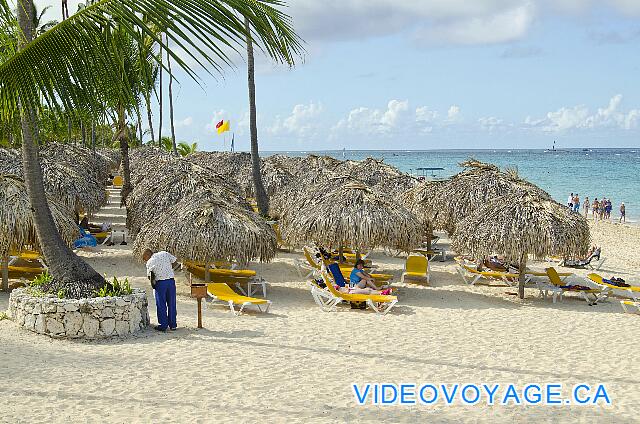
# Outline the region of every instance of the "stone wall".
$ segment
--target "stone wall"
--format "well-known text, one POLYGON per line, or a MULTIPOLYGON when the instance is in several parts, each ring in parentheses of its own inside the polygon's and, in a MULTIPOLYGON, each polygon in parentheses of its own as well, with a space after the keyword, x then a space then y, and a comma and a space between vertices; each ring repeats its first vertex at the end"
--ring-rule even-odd
POLYGON ((29 330, 54 337, 67 338, 87 338, 92 339, 116 336, 125 336, 142 330, 149 324, 148 303, 144 289, 134 288, 132 294, 120 297, 113 297, 78 299, 59 299, 52 295, 40 297, 35 297, 29 294, 28 288, 20 288, 12 291, 10 295, 9 314, 17 324, 29 330))

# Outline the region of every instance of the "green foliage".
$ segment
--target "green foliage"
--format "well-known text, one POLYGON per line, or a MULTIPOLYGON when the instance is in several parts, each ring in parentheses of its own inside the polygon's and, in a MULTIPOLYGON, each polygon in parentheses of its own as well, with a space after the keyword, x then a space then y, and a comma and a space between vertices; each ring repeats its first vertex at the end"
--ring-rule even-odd
POLYGON ((60 289, 59 289, 57 293, 57 297, 60 299, 64 299, 66 296, 66 290, 62 288, 60 289))
MULTIPOLYGON (((116 104, 130 105, 140 93, 135 82, 154 71, 137 72, 137 79, 131 79, 124 71, 123 55, 115 54, 113 48, 123 31, 131 40, 131 45, 149 45, 151 40, 160 45, 191 78, 197 80, 196 72, 188 62, 196 63, 200 68, 220 72, 231 63, 228 51, 237 50, 244 44, 247 35, 244 26, 244 16, 249 20, 252 36, 266 54, 277 61, 292 65, 295 57, 303 52, 301 40, 292 30, 290 17, 278 9, 285 4, 280 0, 183 0, 178 2, 165 0, 101 0, 85 8, 41 34, 19 51, 0 58, 0 114, 3 122, 15 122, 21 110, 40 111, 45 104, 62 116, 82 110, 94 117, 104 117, 109 106, 116 104), (160 28, 173 45, 185 53, 187 58, 179 57, 151 28, 160 28)), ((0 26, 16 28, 16 21, 8 0, 0 0, 0 26)), ((162 66, 158 56, 145 51, 149 62, 162 66)))
POLYGON ((127 278, 123 281, 119 281, 115 276, 110 284, 107 284, 100 289, 95 292, 96 297, 116 297, 121 296, 128 295, 132 293, 132 289, 129 282, 127 278))
POLYGON ((51 282, 53 278, 48 272, 46 269, 45 271, 33 279, 29 284, 30 287, 36 288, 40 288, 45 284, 51 282))
POLYGON ((9 319, 8 314, 7 316, 6 312, 0 312, 0 321, 4 320, 9 319))
POLYGON ((187 156, 197 151, 197 143, 192 143, 190 146, 188 143, 184 142, 179 142, 177 146, 178 153, 182 156, 187 156))

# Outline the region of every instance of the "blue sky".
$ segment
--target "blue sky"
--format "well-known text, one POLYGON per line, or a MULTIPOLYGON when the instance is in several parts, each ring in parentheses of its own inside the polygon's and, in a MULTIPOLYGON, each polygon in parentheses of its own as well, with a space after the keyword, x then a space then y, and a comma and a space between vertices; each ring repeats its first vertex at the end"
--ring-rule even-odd
MULTIPOLYGON (((271 65, 266 58, 258 57, 257 94, 259 139, 261 150, 396 149, 477 148, 546 148, 556 139, 560 147, 640 147, 640 57, 637 45, 640 41, 640 0, 476 0, 472 2, 460 0, 291 0, 289 4, 295 27, 306 42, 305 62, 291 69, 271 65)), ((202 150, 228 149, 212 127, 220 119, 230 119, 238 150, 248 149, 246 68, 242 58, 235 59, 237 67, 214 79, 202 71, 204 90, 177 71, 180 84, 175 101, 178 139, 198 143, 202 150)), ((44 1, 55 5, 51 17, 56 17, 59 1, 44 1)), ((165 134, 169 132, 168 118, 162 127, 165 134)), ((78 2, 69 1, 71 11, 78 2)))

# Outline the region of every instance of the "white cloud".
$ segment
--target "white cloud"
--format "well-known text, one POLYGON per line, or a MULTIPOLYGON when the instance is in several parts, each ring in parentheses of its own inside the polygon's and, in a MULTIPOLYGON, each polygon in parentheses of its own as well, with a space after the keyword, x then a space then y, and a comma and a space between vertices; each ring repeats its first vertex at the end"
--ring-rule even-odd
POLYGON ((272 126, 266 130, 273 135, 283 135, 288 134, 303 137, 312 137, 320 129, 321 125, 318 119, 323 110, 322 105, 311 102, 308 105, 302 104, 295 105, 290 115, 283 119, 278 117, 272 126))
POLYGON ((409 116, 408 112, 409 108, 408 100, 394 100, 388 102, 386 110, 372 109, 365 107, 361 107, 351 110, 346 118, 342 119, 334 126, 333 131, 345 131, 366 134, 376 134, 380 135, 389 133, 403 122, 407 120, 409 116))
POLYGON ((448 110, 447 115, 447 121, 453 122, 459 119, 460 111, 461 111, 460 107, 456 105, 452 105, 448 110))
POLYGON ((190 116, 182 120, 175 122, 175 127, 179 128, 184 127, 188 127, 192 125, 193 123, 193 118, 190 116))
POLYGON ((583 105, 571 107, 562 107, 556 111, 547 113, 546 117, 539 119, 534 119, 528 116, 524 122, 525 126, 541 128, 542 130, 550 132, 557 132, 582 129, 609 128, 615 128, 627 130, 637 128, 640 118, 640 109, 634 109, 627 111, 621 110, 623 96, 619 94, 612 97, 606 107, 597 109, 596 113, 591 113, 587 107, 583 105))
POLYGON ((425 106, 421 106, 423 107, 418 107, 415 112, 416 118, 416 122, 430 122, 434 121, 438 118, 439 114, 437 111, 430 110, 425 106))
POLYGON ((416 37, 420 41, 439 44, 462 44, 462 45, 503 43, 520 39, 526 34, 534 19, 535 11, 534 4, 529 2, 524 5, 490 14, 443 22, 423 28, 416 33, 416 37))
POLYGON ((496 117, 482 117, 477 120, 482 130, 492 132, 498 130, 505 129, 504 120, 496 117))

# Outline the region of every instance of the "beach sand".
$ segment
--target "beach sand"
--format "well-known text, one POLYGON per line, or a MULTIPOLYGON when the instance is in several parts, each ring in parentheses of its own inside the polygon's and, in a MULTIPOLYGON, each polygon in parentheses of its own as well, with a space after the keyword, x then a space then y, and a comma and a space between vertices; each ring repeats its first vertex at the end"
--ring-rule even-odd
MULTIPOLYGON (((438 422, 595 422, 638 422, 640 418, 640 364, 634 359, 640 347, 639 316, 623 313, 616 299, 592 307, 572 294, 556 305, 528 289, 525 301, 518 300, 511 287, 467 287, 456 273, 453 261, 431 263, 431 287, 414 284, 399 284, 399 304, 387 317, 341 307, 334 313, 322 312, 314 303, 306 283, 295 273, 294 260, 302 256, 298 253, 280 253, 274 262, 254 267, 270 284, 267 297, 274 302, 268 315, 252 311, 236 318, 223 306, 212 306, 204 311, 204 329, 196 329, 196 301, 189 297, 186 276, 178 275, 178 332, 160 333, 150 329, 132 338, 97 341, 56 340, 19 329, 9 320, 0 321, 0 422, 260 422, 411 422, 431 420, 438 422), (475 405, 357 406, 350 384, 365 383, 465 384, 476 383, 529 384, 562 383, 566 390, 579 383, 606 384, 612 406, 500 406, 475 405)), ((640 228, 606 223, 591 224, 594 244, 601 245, 607 259, 601 273, 639 283, 640 252, 637 247, 640 228)), ((80 253, 101 273, 126 277, 137 287, 148 287, 143 266, 131 257, 131 244, 80 253)), ((399 279, 404 259, 373 252, 372 260, 399 279)), ((8 296, 0 293, 0 311, 8 307, 8 296)), ((152 298, 149 292, 151 319, 156 322, 152 298)), ((587 272, 578 270, 576 280, 587 272)))

